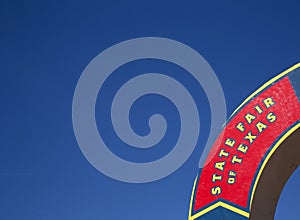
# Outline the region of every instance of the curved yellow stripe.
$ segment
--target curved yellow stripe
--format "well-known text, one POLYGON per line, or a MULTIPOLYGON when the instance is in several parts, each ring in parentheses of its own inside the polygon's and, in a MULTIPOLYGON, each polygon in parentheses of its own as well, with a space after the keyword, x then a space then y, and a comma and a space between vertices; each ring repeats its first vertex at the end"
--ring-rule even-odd
POLYGON ((230 118, 239 110, 250 100, 256 95, 270 85, 279 79, 283 77, 292 71, 300 67, 300 63, 299 63, 295 65, 286 70, 270 80, 264 84, 258 89, 242 102, 243 103, 239 105, 231 115, 229 118, 230 118))
POLYGON ((235 207, 220 201, 216 203, 201 211, 194 215, 190 217, 189 216, 189 220, 193 220, 219 207, 222 207, 232 211, 235 213, 237 213, 245 217, 249 218, 250 214, 249 213, 239 209, 235 207))
POLYGON ((196 188, 198 178, 198 174, 196 178, 195 177, 192 193, 190 200, 189 215, 188 220, 193 220, 211 211, 216 208, 221 207, 225 208, 239 214, 248 218, 249 218, 250 214, 249 213, 239 209, 235 207, 220 201, 210 206, 194 215, 192 215, 193 205, 194 196, 196 188))
POLYGON ((190 200, 189 214, 189 218, 187 219, 191 220, 192 220, 192 219, 191 215, 192 217, 193 202, 195 192, 197 180, 198 179, 198 175, 197 175, 194 181, 193 189, 192 190, 192 194, 190 200))
POLYGON ((251 198, 250 203, 250 211, 251 209, 252 203, 254 195, 258 182, 263 171, 266 165, 270 158, 280 145, 283 141, 289 137, 292 133, 300 127, 300 122, 293 127, 284 135, 278 140, 274 146, 265 159, 262 165, 256 178, 254 186, 252 190, 251 198))

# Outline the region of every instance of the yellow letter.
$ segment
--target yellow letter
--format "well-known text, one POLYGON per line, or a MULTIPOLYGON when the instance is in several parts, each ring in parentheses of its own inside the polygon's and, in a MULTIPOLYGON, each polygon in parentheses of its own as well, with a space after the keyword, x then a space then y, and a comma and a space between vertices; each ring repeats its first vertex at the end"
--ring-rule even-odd
POLYGON ((275 103, 271 97, 269 98, 268 98, 264 100, 264 105, 265 103, 266 108, 268 108, 275 104, 275 103))
POLYGON ((235 140, 230 138, 227 138, 225 142, 225 146, 226 145, 230 147, 233 147, 235 143, 235 140))
POLYGON ((229 183, 227 184, 234 184, 236 180, 236 172, 235 172, 231 170, 229 173, 229 177, 227 182, 229 183))
POLYGON ((271 112, 267 115, 267 119, 270 123, 274 123, 272 122, 276 121, 276 119, 277 119, 275 114, 272 112, 271 112))
POLYGON ((222 176, 215 174, 213 174, 212 179, 213 183, 214 182, 218 181, 216 180, 221 181, 222 180, 222 176))
POLYGON ((243 144, 240 144, 237 149, 239 151, 245 154, 247 152, 248 148, 249 147, 243 144))
POLYGON ((228 157, 229 153, 227 152, 223 149, 221 149, 221 151, 219 153, 219 157, 223 158, 221 157, 225 156, 223 157, 228 157))
POLYGON ((246 114, 245 118, 247 121, 249 125, 250 123, 251 125, 252 121, 254 121, 256 117, 253 115, 249 113, 247 113, 247 116, 246 114))
POLYGON ((220 195, 222 191, 220 187, 219 186, 215 186, 217 187, 213 187, 211 190, 211 193, 214 195, 220 195))
POLYGON ((257 106, 256 104, 255 108, 258 113, 261 114, 263 111, 258 104, 257 106))
POLYGON ((262 122, 258 122, 256 125, 257 128, 260 134, 265 128, 267 128, 267 125, 263 124, 262 122))
POLYGON ((224 169, 225 162, 216 162, 215 164, 215 168, 220 170, 223 171, 224 169))
POLYGON ((244 137, 245 140, 249 140, 250 144, 252 144, 253 143, 257 136, 253 135, 252 135, 251 131, 249 132, 248 132, 247 136, 244 137))
POLYGON ((242 159, 237 157, 236 155, 234 156, 233 157, 231 162, 234 164, 237 163, 242 163, 242 159))
POLYGON ((237 124, 236 127, 239 131, 243 132, 245 130, 244 126, 242 122, 241 122, 237 124))

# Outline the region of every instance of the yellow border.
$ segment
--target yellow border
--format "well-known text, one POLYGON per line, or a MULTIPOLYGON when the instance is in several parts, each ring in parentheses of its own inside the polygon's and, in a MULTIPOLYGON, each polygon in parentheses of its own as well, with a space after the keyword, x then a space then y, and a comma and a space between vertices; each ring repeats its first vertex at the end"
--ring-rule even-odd
POLYGON ((250 217, 250 213, 246 212, 235 207, 227 204, 223 202, 220 201, 216 203, 201 211, 194 215, 189 217, 189 220, 193 220, 209 212, 214 209, 219 208, 217 207, 222 207, 232 211, 241 215, 248 218, 250 217))
POLYGON ((261 175, 266 165, 270 158, 273 154, 278 148, 284 140, 288 138, 293 132, 299 128, 300 128, 300 122, 293 127, 284 135, 278 140, 272 149, 269 153, 264 160, 263 164, 262 165, 256 178, 255 183, 253 187, 250 202, 250 209, 251 211, 252 203, 253 199, 256 188, 261 175))
POLYGON ((271 84, 273 83, 287 74, 296 69, 300 67, 300 63, 298 63, 281 73, 264 84, 258 89, 242 102, 243 103, 239 105, 237 109, 233 112, 229 118, 231 118, 237 111, 241 109, 242 106, 250 100, 256 95, 267 87, 271 84))
MULTIPOLYGON (((248 218, 250 217, 250 213, 244 211, 220 201, 212 205, 192 216, 193 202, 196 184, 198 176, 197 176, 194 182, 193 189, 190 201, 189 220, 193 220, 205 214, 218 207, 223 207, 248 218)), ((296 130, 300 127, 300 123, 298 123, 292 128, 284 135, 278 140, 272 149, 266 157, 261 167, 257 176, 252 190, 250 202, 250 210, 251 210, 253 198, 255 193, 258 182, 263 171, 266 165, 270 158, 284 140, 288 137, 296 130)), ((279 79, 283 77, 292 71, 300 67, 300 63, 298 63, 281 73, 264 84, 254 92, 240 104, 230 116, 229 118, 230 118, 235 115, 237 111, 238 111, 250 100, 256 95, 262 91, 267 87, 279 79)))
POLYGON ((189 215, 188 220, 193 220, 209 212, 218 207, 222 207, 232 211, 248 218, 249 218, 250 214, 249 213, 239 209, 235 207, 220 201, 214 204, 199 212, 192 216, 192 212, 193 206, 192 208, 194 197, 194 195, 197 183, 198 175, 195 179, 193 187, 192 195, 191 197, 190 204, 189 215))
POLYGON ((192 212, 193 206, 192 208, 193 204, 194 194, 195 192, 197 180, 198 179, 198 175, 197 175, 194 181, 192 192, 191 198, 190 199, 189 214, 189 220, 193 219, 191 218, 192 216, 192 212))

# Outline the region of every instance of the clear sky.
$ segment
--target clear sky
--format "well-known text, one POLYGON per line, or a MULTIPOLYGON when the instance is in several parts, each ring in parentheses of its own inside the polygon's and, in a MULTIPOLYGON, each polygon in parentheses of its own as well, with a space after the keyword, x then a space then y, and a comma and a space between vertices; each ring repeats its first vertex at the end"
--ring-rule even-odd
MULTIPOLYGON (((132 111, 132 121, 134 130, 143 136, 149 132, 146 122, 148 116, 154 113, 164 113, 169 127, 164 141, 148 151, 135 150, 124 144, 117 138, 107 118, 110 97, 120 83, 143 72, 164 72, 184 82, 196 101, 201 122, 201 129, 197 147, 187 162, 173 174, 159 181, 145 184, 129 184, 110 179, 92 167, 82 154, 75 139, 72 124, 72 99, 77 82, 83 70, 94 57, 107 48, 115 44, 132 38, 154 36, 174 39, 191 47, 203 56, 213 68, 223 87, 229 114, 252 92, 266 81, 287 68, 300 61, 299 2, 294 1, 161 1, 24 1, 4 0, 0 2, 0 74, 1 118, 0 177, 0 219, 11 220, 19 219, 30 220, 63 220, 136 219, 143 220, 164 219, 181 220, 187 218, 189 202, 193 181, 198 171, 198 162, 208 135, 210 124, 210 111, 204 91, 181 69, 166 62, 151 60, 143 62, 134 62, 118 70, 109 80, 113 83, 102 89, 107 96, 99 97, 96 106, 96 116, 100 133, 106 135, 105 140, 115 154, 132 161, 144 162, 159 158, 169 152, 176 141, 180 124, 177 111, 171 103, 161 97, 153 95, 137 102, 132 111)), ((276 220, 297 219, 300 174, 299 169, 285 188, 279 203, 279 207, 276 220)))

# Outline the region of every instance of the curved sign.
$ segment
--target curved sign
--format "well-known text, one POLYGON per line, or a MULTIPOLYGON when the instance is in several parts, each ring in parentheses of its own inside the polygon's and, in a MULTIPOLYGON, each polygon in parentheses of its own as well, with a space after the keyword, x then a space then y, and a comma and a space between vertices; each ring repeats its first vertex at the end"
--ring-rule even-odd
POLYGON ((221 134, 214 144, 206 160, 205 165, 200 171, 195 181, 190 205, 189 220, 233 220, 256 219, 272 219, 278 198, 284 184, 293 171, 298 166, 300 159, 298 156, 292 160, 282 159, 283 155, 299 155, 300 150, 298 146, 295 152, 296 141, 300 139, 300 133, 298 129, 300 125, 300 62, 269 81, 256 91, 241 104, 229 118, 221 134), (258 210, 261 205, 262 201, 266 202, 265 207, 258 210), (276 156, 282 147, 285 151, 276 156), (276 176, 276 172, 284 172, 276 176))

